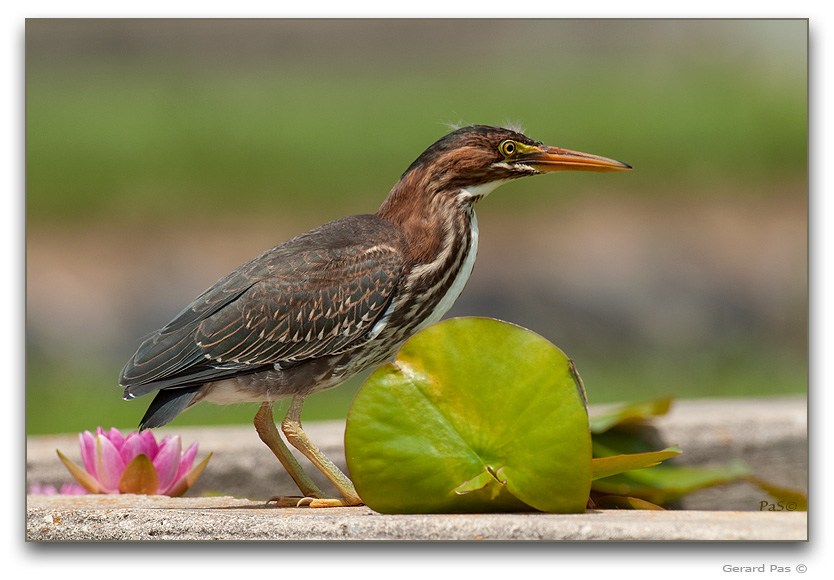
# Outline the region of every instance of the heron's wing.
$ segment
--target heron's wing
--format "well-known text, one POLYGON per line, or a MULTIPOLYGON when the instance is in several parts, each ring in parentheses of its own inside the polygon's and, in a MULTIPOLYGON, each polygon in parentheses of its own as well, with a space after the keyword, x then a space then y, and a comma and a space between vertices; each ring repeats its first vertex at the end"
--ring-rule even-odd
POLYGON ((403 267, 397 228, 373 216, 355 216, 323 226, 267 251, 222 279, 196 299, 171 322, 144 342, 122 372, 120 384, 127 387, 125 396, 134 397, 162 388, 193 385, 278 364, 291 364, 348 350, 370 339, 375 325, 384 323, 383 318, 398 285, 403 267))

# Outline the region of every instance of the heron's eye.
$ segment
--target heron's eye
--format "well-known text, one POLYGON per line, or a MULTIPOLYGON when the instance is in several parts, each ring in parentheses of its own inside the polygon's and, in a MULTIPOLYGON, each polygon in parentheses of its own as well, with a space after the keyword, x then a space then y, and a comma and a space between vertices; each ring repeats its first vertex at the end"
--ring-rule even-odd
POLYGON ((500 153, 506 157, 509 157, 513 155, 517 152, 518 148, 517 144, 511 140, 505 140, 500 143, 498 148, 500 153))

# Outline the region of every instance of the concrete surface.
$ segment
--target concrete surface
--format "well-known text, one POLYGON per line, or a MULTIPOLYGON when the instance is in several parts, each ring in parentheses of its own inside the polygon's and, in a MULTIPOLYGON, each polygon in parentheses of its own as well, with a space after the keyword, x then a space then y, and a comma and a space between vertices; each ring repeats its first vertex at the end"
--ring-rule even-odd
POLYGON ((201 498, 170 498, 163 496, 114 495, 110 496, 28 496, 27 541, 148 540, 398 540, 438 541, 455 540, 532 541, 547 540, 697 540, 806 540, 807 514, 802 512, 621 511, 601 510, 578 514, 383 515, 364 507, 323 509, 266 507, 261 503, 227 497, 201 498))
MULTIPOLYGON (((429 540, 452 539, 573 539, 806 540, 806 513, 759 512, 760 502, 770 496, 748 483, 736 483, 699 491, 683 499, 677 507, 687 511, 649 512, 621 512, 599 511, 581 515, 521 514, 441 516, 382 516, 362 507, 333 510, 263 507, 263 501, 273 495, 297 495, 295 486, 250 426, 160 429, 157 437, 173 431, 182 435, 184 446, 199 440, 198 461, 210 451, 214 453, 209 466, 185 498, 126 496, 27 496, 27 540, 130 539, 410 539, 429 540), (206 494, 236 497, 207 498, 206 494)), ((686 465, 722 465, 734 459, 743 459, 761 479, 807 492, 808 467, 807 404, 804 396, 755 399, 678 401, 667 415, 654 419, 652 428, 659 445, 679 444, 684 453, 673 461, 686 465)), ((27 482, 59 485, 72 479, 57 458, 56 448, 80 464, 77 435, 34 436, 27 439, 27 482)), ((344 470, 343 422, 307 423, 304 430, 344 470)), ((308 471, 325 491, 335 491, 312 466, 308 471)))

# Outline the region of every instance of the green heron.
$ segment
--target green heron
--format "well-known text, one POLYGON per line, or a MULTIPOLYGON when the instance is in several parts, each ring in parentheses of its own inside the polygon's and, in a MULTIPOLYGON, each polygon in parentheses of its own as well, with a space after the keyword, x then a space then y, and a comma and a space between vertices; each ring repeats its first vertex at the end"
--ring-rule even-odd
POLYGON ((336 387, 358 373, 390 359, 412 334, 440 320, 461 293, 475 263, 479 233, 473 204, 504 183, 525 176, 557 171, 623 171, 631 166, 608 158, 543 145, 513 130, 481 125, 460 128, 436 141, 407 168, 375 214, 346 217, 308 231, 255 257, 207 289, 165 326, 144 341, 122 371, 120 381, 126 400, 156 392, 139 429, 164 426, 181 412, 202 400, 222 404, 261 402, 254 421, 257 432, 293 478, 304 497, 271 498, 281 505, 342 506, 362 503, 351 482, 307 437, 299 423, 304 399, 309 394, 336 387), (273 419, 272 404, 282 398, 292 398, 281 428, 287 440, 333 482, 344 498, 328 497, 313 483, 282 440, 273 419))

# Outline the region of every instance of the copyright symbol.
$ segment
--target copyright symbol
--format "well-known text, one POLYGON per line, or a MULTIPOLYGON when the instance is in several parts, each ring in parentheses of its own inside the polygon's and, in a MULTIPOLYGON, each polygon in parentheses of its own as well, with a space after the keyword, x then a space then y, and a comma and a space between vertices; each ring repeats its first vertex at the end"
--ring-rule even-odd
POLYGON ((805 573, 807 570, 807 566, 802 564, 801 564, 796 567, 796 571, 799 573, 805 573))

